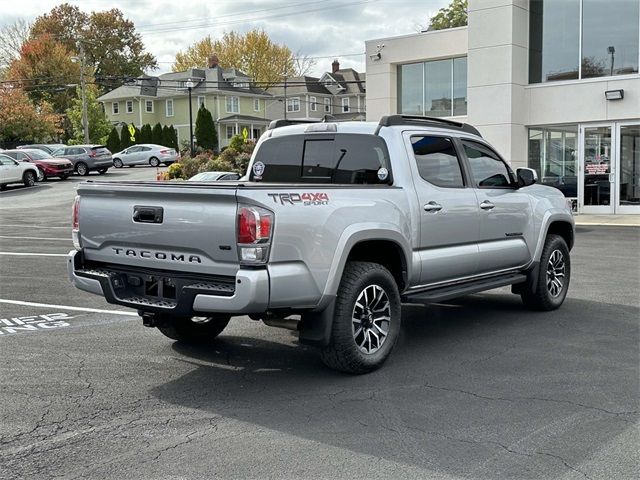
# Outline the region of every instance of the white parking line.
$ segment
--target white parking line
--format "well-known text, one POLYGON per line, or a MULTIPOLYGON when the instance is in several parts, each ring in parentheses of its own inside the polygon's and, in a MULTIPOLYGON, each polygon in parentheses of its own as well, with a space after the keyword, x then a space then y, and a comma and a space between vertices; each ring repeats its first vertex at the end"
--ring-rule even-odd
POLYGON ((0 235, 0 238, 11 239, 16 239, 37 240, 47 240, 62 241, 71 242, 71 237, 67 238, 43 237, 39 237, 17 236, 10 236, 0 235))
POLYGON ((0 225, 0 227, 16 227, 27 228, 48 229, 66 229, 70 230, 72 228, 69 226, 50 226, 30 225, 0 225))
POLYGON ((138 316, 137 312, 132 312, 116 310, 94 309, 95 308, 78 307, 63 305, 21 301, 16 300, 0 299, 0 303, 10 304, 23 306, 27 306, 49 308, 55 308, 72 311, 79 311, 97 313, 103 313, 130 316, 138 316))
POLYGON ((69 255, 65 253, 59 253, 61 254, 55 253, 50 254, 48 253, 38 253, 16 252, 0 252, 0 255, 15 256, 37 256, 60 257, 65 257, 69 255))

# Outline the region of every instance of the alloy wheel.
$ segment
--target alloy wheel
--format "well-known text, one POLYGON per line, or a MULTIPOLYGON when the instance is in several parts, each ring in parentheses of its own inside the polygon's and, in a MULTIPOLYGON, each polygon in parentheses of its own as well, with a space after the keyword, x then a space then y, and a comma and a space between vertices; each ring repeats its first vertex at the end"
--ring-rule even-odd
POLYGON ((352 315, 352 330, 354 340, 359 350, 365 354, 373 354, 381 348, 388 336, 391 319, 391 306, 388 295, 383 288, 377 285, 369 285, 361 291, 356 300, 352 315))
POLYGON ((555 298, 561 294, 565 283, 565 261, 563 253, 559 250, 554 250, 551 254, 547 266, 546 278, 547 288, 550 295, 555 298))

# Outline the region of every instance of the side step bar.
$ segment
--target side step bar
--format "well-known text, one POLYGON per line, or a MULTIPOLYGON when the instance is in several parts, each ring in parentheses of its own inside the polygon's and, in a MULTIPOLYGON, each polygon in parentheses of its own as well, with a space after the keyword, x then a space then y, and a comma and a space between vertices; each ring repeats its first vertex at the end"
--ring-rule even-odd
POLYGON ((465 295, 475 293, 514 284, 525 282, 527 279, 526 275, 517 273, 497 277, 493 277, 440 287, 438 287, 413 293, 405 293, 402 297, 402 303, 408 303, 423 304, 434 303, 448 300, 465 295))

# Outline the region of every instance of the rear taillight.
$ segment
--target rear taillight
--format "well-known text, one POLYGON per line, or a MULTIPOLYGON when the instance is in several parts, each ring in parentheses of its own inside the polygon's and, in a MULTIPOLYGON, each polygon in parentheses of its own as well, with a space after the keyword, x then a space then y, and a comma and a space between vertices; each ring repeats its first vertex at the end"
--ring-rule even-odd
POLYGON ((95 157, 97 154, 98 153, 94 150, 90 150, 89 153, 88 153, 90 157, 95 157))
POLYGON ((167 149, 164 149, 159 151, 161 152, 159 153, 163 154, 167 154, 171 153, 171 151, 167 149))
POLYGON ((265 263, 268 258, 269 251, 273 229, 273 212, 262 208, 251 206, 239 206, 237 216, 237 239, 240 262, 252 264, 261 263, 265 263))
POLYGON ((82 249, 81 248, 79 236, 79 219, 80 197, 76 196, 73 203, 72 210, 72 239, 74 247, 78 250, 82 249))

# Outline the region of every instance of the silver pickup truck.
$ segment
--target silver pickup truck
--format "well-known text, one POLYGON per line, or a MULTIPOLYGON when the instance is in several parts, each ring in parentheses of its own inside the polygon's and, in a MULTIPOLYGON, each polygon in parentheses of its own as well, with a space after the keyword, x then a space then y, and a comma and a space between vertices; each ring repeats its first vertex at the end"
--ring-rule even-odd
POLYGON ((570 251, 574 242, 574 220, 561 191, 537 184, 535 171, 523 168, 514 171, 471 125, 439 119, 393 115, 378 122, 312 123, 273 122, 256 146, 245 179, 232 182, 113 182, 91 181, 80 184, 73 210, 74 250, 68 256, 68 274, 77 288, 103 296, 111 303, 137 309, 145 326, 156 327, 169 338, 185 342, 207 341, 221 333, 232 316, 247 315, 268 325, 297 329, 301 342, 318 346, 325 365, 344 371, 363 374, 380 366, 389 355, 400 332, 402 303, 426 304, 509 285, 527 307, 542 310, 558 309, 566 297, 570 276, 570 251))

